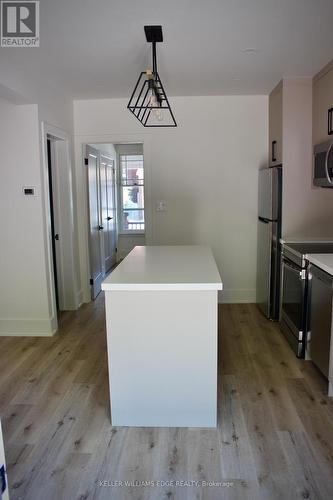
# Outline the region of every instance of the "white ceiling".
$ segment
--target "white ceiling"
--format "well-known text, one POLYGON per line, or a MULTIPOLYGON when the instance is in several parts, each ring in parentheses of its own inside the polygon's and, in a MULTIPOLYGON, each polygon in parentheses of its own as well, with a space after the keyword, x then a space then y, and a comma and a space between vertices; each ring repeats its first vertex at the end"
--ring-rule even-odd
POLYGON ((283 76, 312 76, 333 58, 333 0, 89 0, 40 0, 41 25, 40 48, 0 48, 0 83, 9 83, 8 75, 12 75, 13 79, 27 78, 36 89, 49 85, 74 98, 129 97, 140 71, 150 66, 150 46, 146 42, 143 28, 144 24, 162 24, 165 42, 158 45, 158 59, 160 75, 168 95, 267 94, 283 76), (256 52, 243 52, 247 48, 255 48, 256 52))

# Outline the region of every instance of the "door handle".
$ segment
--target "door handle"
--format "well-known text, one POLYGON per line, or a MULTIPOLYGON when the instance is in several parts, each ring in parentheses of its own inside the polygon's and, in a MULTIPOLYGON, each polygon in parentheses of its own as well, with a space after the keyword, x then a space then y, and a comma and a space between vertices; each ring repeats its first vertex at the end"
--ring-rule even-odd
POLYGON ((266 218, 258 216, 260 217, 258 217, 259 221, 260 221, 266 224, 269 224, 270 220, 266 218))
POLYGON ((113 219, 113 217, 108 216, 107 219, 108 221, 113 219))
POLYGON ((330 108, 328 111, 328 135, 332 135, 333 133, 333 108, 330 108))
POLYGON ((98 228, 98 230, 102 230, 105 228, 103 226, 99 225, 98 228))
POLYGON ((275 162, 276 160, 276 146, 277 142, 278 141, 274 140, 272 142, 272 162, 275 162))

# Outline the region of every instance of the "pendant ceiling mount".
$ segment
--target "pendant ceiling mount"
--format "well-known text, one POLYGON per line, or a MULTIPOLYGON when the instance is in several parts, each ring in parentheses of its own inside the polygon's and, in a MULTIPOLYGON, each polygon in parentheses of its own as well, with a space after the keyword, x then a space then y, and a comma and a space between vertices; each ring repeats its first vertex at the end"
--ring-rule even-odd
POLYGON ((163 39, 162 26, 145 26, 144 28, 147 42, 151 43, 156 42, 163 42, 163 39))
POLYGON ((162 26, 144 26, 147 42, 152 43, 152 68, 145 71, 141 72, 127 107, 143 126, 148 127, 176 127, 177 125, 165 91, 157 70, 156 43, 163 42, 162 26))

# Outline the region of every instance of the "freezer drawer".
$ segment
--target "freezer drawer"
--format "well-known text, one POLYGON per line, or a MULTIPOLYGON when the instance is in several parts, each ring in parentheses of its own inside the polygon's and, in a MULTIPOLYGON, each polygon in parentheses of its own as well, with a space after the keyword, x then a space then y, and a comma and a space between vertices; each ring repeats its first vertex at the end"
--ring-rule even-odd
POLYGON ((271 252, 272 230, 272 222, 258 220, 258 237, 257 260, 257 302, 259 307, 265 316, 268 318, 270 317, 270 292, 271 270, 271 252))
POLYGON ((333 277, 313 265, 311 265, 309 275, 311 282, 310 327, 311 337, 309 350, 311 358, 313 362, 327 379, 329 374, 329 363, 330 347, 332 327, 332 308, 333 286, 333 277))
POLYGON ((257 302, 260 309, 268 319, 278 320, 279 314, 279 300, 280 278, 280 249, 278 241, 278 237, 279 223, 267 220, 258 219, 258 236, 257 259, 257 302))

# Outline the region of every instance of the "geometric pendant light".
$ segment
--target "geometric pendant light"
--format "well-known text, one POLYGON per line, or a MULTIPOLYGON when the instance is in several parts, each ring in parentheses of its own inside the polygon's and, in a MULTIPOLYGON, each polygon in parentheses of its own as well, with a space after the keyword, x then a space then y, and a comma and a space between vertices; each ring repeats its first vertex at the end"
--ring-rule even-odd
POLYGON ((162 26, 144 26, 147 42, 152 43, 152 68, 142 72, 139 77, 131 97, 128 103, 127 107, 131 112, 141 123, 144 127, 176 127, 177 125, 165 91, 157 70, 156 47, 156 43, 163 42, 162 26))

